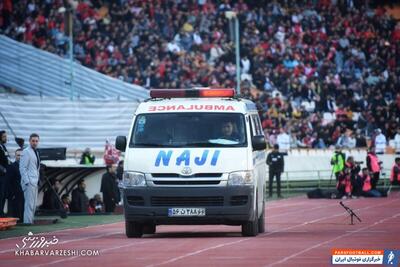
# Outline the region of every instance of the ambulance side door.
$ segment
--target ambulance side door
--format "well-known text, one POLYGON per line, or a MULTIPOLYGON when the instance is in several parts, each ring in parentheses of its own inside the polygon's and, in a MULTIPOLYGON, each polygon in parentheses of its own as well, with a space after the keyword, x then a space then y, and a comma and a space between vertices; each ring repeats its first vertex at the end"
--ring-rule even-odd
MULTIPOLYGON (((261 207, 263 207, 265 192, 266 168, 266 161, 265 150, 262 151, 252 151, 253 169, 253 173, 257 182, 257 189, 259 213, 261 213, 261 207)), ((264 135, 261 123, 258 114, 251 114, 250 117, 251 133, 251 137, 259 135, 264 135)))

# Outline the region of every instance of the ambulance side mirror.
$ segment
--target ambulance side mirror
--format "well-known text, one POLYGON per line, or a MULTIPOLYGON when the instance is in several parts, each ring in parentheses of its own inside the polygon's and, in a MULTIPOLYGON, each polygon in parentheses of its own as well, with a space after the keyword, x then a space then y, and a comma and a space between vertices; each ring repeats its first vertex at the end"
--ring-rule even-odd
POLYGON ((117 136, 115 144, 115 147, 122 152, 125 152, 126 148, 127 141, 125 136, 117 136))
POLYGON ((252 136, 252 146, 254 151, 266 150, 266 141, 264 136, 262 135, 252 136))

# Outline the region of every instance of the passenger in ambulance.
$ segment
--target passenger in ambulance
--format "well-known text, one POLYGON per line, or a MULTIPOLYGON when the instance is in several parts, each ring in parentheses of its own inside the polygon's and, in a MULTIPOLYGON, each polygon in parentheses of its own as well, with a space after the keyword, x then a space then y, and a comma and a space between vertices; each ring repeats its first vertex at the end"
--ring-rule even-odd
POLYGON ((151 145, 155 144, 160 145, 168 145, 172 139, 170 130, 171 131, 170 127, 163 122, 155 121, 148 120, 148 121, 138 128, 136 133, 135 144, 142 145, 151 145))

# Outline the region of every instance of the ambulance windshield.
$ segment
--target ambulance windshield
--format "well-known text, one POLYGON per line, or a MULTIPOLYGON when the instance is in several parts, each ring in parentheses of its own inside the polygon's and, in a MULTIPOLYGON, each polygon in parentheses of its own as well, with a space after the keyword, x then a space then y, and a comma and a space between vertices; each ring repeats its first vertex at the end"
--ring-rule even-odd
POLYGON ((137 116, 130 143, 130 147, 242 147, 247 145, 245 121, 244 115, 239 113, 194 113, 171 113, 141 114, 137 116))

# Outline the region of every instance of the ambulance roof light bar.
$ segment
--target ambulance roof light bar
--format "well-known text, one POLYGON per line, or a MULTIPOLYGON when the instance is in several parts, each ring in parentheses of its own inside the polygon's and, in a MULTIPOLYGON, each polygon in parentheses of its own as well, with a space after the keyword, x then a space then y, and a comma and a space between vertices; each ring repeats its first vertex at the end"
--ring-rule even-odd
POLYGON ((202 98, 227 97, 234 97, 235 93, 235 90, 231 88, 202 88, 198 89, 150 89, 150 98, 183 98, 187 97, 202 98))

